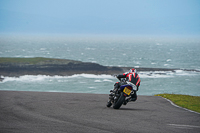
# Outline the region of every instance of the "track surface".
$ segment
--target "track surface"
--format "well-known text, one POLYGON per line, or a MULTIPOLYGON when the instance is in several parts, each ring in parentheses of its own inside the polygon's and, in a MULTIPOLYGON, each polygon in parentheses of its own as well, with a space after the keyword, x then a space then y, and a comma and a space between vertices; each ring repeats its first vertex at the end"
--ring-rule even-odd
POLYGON ((111 108, 107 108, 106 105, 108 95, 102 94, 83 94, 39 92, 22 92, 0 91, 0 133, 62 133, 79 133, 77 132, 86 133, 120 133, 124 132, 159 133, 183 133, 187 132, 198 133, 200 132, 200 114, 193 113, 171 105, 170 102, 160 97, 152 96, 138 96, 138 101, 129 103, 125 107, 124 105, 118 110, 111 108))

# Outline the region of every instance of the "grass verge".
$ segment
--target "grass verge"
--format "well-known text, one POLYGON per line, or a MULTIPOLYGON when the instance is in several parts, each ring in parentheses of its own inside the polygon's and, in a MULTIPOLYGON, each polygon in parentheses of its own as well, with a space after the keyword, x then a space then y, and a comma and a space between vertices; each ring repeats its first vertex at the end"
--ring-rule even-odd
POLYGON ((0 59, 0 63, 28 63, 33 64, 43 61, 49 60, 51 59, 39 57, 33 58, 9 58, 1 57, 0 59))
POLYGON ((41 57, 27 58, 17 58, 13 57, 15 58, 4 57, 0 57, 0 64, 3 63, 9 63, 14 64, 12 63, 21 64, 39 64, 37 63, 44 64, 63 64, 74 63, 78 63, 81 61, 75 61, 66 59, 62 59, 46 58, 41 57))
POLYGON ((190 110, 195 111, 200 113, 200 96, 192 96, 188 95, 172 94, 157 94, 154 96, 160 96, 170 100, 177 105, 181 107, 186 108, 190 110))

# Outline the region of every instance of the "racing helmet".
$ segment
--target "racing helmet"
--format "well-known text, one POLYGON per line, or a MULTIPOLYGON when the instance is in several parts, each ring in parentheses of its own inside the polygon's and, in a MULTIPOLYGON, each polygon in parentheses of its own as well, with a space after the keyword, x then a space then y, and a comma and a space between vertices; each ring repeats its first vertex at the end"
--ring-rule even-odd
POLYGON ((132 68, 134 69, 130 69, 129 72, 130 73, 137 73, 136 69, 132 68))

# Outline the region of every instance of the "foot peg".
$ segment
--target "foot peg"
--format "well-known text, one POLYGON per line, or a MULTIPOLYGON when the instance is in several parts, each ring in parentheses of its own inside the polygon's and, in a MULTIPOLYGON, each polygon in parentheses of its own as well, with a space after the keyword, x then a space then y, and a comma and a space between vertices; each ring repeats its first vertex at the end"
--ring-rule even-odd
POLYGON ((131 98, 131 101, 136 101, 138 99, 136 98, 131 98))
POLYGON ((121 95, 117 94, 115 95, 118 97, 121 95))
POLYGON ((109 96, 113 96, 115 95, 111 93, 110 95, 109 93, 109 96))
POLYGON ((109 99, 112 100, 115 98, 112 96, 110 96, 109 99))

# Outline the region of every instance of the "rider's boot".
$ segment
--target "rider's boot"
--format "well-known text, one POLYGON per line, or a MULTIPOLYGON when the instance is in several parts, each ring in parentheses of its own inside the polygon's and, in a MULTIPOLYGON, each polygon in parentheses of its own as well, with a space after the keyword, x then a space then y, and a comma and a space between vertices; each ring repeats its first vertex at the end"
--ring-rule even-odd
POLYGON ((138 98, 132 98, 129 100, 134 101, 138 100, 136 99, 138 98))
POLYGON ((126 105, 130 100, 130 98, 129 98, 125 100, 123 104, 124 105, 126 105))
POLYGON ((136 101, 137 100, 137 96, 136 91, 135 93, 131 95, 130 101, 136 101))
POLYGON ((123 104, 124 105, 125 105, 129 102, 132 101, 136 101, 137 100, 137 96, 135 92, 132 96, 131 94, 131 97, 125 100, 123 104))

